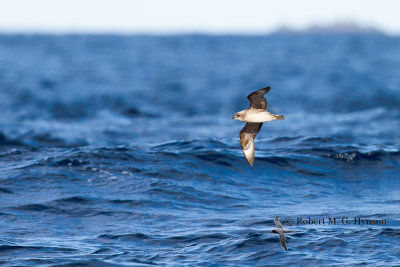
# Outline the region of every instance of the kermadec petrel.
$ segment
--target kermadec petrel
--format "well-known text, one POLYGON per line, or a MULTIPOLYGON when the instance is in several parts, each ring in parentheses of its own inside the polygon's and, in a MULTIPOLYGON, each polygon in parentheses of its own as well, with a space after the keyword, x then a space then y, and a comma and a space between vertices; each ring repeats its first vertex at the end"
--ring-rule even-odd
POLYGON ((252 168, 254 161, 255 148, 254 145, 254 139, 257 134, 260 130, 264 121, 265 122, 276 120, 283 120, 285 116, 281 115, 277 115, 270 113, 266 110, 267 108, 267 102, 263 95, 270 91, 270 87, 266 87, 252 93, 247 96, 250 102, 250 106, 247 110, 243 110, 234 114, 235 115, 231 118, 242 121, 247 122, 246 124, 240 132, 240 144, 243 151, 245 158, 252 168))

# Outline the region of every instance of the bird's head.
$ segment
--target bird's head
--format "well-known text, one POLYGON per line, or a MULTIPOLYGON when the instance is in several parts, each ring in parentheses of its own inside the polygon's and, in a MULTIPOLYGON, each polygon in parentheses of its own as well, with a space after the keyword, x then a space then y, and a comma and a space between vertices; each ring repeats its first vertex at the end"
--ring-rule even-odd
POLYGON ((235 113, 231 119, 231 120, 235 119, 238 120, 243 121, 243 111, 242 111, 235 113))

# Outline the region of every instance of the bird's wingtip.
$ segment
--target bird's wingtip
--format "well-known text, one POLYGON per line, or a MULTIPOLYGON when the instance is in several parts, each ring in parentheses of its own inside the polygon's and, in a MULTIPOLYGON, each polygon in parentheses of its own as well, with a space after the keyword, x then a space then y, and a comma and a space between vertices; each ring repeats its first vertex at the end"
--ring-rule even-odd
POLYGON ((247 161, 251 168, 252 166, 253 168, 253 163, 251 162, 246 158, 247 161))
POLYGON ((268 93, 270 91, 271 87, 269 86, 263 88, 260 90, 265 90, 264 94, 268 93))
POLYGON ((249 158, 251 159, 247 158, 246 154, 245 156, 247 161, 251 167, 253 167, 254 161, 254 159, 253 159, 249 158))

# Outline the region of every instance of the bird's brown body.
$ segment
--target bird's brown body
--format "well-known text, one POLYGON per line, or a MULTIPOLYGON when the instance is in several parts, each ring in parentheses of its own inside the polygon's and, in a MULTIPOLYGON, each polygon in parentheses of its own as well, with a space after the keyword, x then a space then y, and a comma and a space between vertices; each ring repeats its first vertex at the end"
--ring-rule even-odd
POLYGON ((242 121, 247 122, 246 124, 240 132, 240 144, 244 155, 248 163, 253 167, 255 153, 254 140, 255 137, 260 130, 263 122, 275 120, 280 120, 284 119, 284 115, 277 115, 267 112, 267 101, 264 96, 270 89, 270 87, 267 87, 249 94, 247 98, 250 100, 250 105, 249 109, 245 110, 235 113, 232 119, 234 119, 242 121))

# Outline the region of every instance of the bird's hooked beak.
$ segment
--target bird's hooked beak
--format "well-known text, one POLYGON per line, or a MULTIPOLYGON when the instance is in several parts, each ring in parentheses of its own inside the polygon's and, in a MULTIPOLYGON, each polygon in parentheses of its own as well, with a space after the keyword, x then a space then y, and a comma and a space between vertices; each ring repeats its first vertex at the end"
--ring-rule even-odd
POLYGON ((236 112, 231 119, 232 120, 236 118, 236 112))

